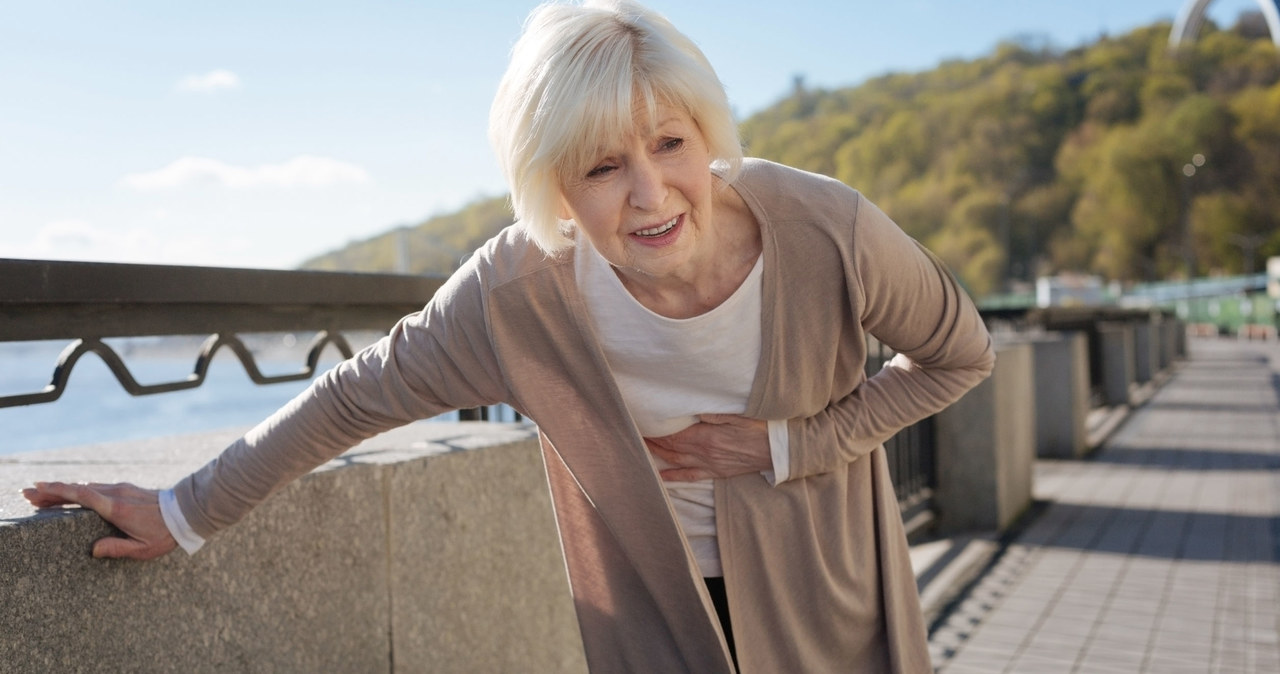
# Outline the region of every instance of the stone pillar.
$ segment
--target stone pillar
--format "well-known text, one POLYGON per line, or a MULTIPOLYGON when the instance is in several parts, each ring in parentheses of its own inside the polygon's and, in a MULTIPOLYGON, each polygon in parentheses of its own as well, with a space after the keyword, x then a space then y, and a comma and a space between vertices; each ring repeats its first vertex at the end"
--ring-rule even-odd
POLYGON ((1033 345, 1023 342, 997 343, 997 361, 992 375, 935 418, 937 442, 937 488, 934 499, 938 510, 938 529, 943 532, 1002 530, 1010 525, 1030 504, 1032 495, 1032 473, 1035 451, 1035 386, 1033 373, 1033 345))
POLYGON ((1134 344, 1132 324, 1116 321, 1114 322, 1100 322, 1097 329, 1100 341, 1103 405, 1110 406, 1126 405, 1130 403, 1130 387, 1135 382, 1134 363, 1134 344))
POLYGON ((1155 372, 1159 369, 1157 356, 1155 350, 1158 344, 1158 339, 1154 333, 1154 327, 1151 319, 1145 320, 1135 320, 1131 325, 1133 337, 1134 371, 1134 381, 1140 385, 1153 380, 1155 372))
POLYGON ((1186 355, 1186 346, 1187 324, 1175 315, 1165 314, 1162 320, 1165 338, 1164 351, 1165 368, 1171 366, 1186 355))
POLYGON ((1033 374, 1035 382, 1036 455, 1045 458, 1074 458, 1084 455, 1088 449, 1087 436, 1087 416, 1090 406, 1090 386, 1087 336, 1082 333, 1073 331, 1047 334, 1032 341, 1034 352, 1033 374))
POLYGON ((1170 344, 1169 320, 1162 312, 1152 312, 1151 317, 1154 343, 1153 349, 1156 360, 1156 372, 1163 372, 1172 363, 1170 344))

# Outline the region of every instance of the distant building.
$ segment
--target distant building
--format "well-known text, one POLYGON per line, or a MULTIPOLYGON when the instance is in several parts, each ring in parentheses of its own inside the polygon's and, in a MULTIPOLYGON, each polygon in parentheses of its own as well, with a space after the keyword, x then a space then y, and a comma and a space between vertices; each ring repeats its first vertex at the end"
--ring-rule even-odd
POLYGON ((1100 277, 1082 274, 1063 274, 1052 277, 1040 277, 1036 283, 1036 305, 1040 307, 1059 306, 1095 306, 1107 303, 1107 294, 1104 282, 1100 277))

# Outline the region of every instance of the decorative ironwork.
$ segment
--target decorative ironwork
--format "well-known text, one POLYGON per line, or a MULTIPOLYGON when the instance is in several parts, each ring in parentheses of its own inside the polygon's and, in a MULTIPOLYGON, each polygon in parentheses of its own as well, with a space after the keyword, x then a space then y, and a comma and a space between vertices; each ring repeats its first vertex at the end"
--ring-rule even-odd
POLYGON ((53 402, 63 395, 72 370, 81 357, 92 352, 102 360, 127 392, 135 396, 197 388, 203 383, 213 356, 224 347, 233 351, 254 383, 267 384, 303 380, 314 376, 322 351, 332 344, 347 358, 353 351, 342 331, 386 331, 400 318, 424 307, 445 278, 380 274, 283 271, 0 259, 0 342, 64 340, 70 343, 59 357, 50 383, 40 391, 0 397, 0 408, 53 402), (211 335, 203 343, 192 374, 181 380, 154 384, 140 384, 118 353, 103 340, 111 338, 184 336, 211 335), (281 375, 264 375, 252 353, 237 334, 317 331, 303 370, 281 375))
POLYGON ((140 384, 122 359, 111 346, 96 338, 84 338, 74 341, 60 354, 50 383, 41 392, 0 396, 0 408, 54 402, 63 394, 75 365, 84 354, 93 353, 101 359, 128 393, 135 396, 158 394, 196 388, 204 382, 209 367, 216 353, 223 347, 230 349, 237 357, 252 381, 259 385, 281 383, 308 379, 315 375, 323 350, 331 344, 339 350, 344 358, 350 358, 354 352, 343 335, 320 331, 310 344, 305 368, 294 373, 268 376, 262 373, 253 354, 237 336, 216 334, 207 338, 202 345, 192 373, 183 380, 152 384, 140 384))

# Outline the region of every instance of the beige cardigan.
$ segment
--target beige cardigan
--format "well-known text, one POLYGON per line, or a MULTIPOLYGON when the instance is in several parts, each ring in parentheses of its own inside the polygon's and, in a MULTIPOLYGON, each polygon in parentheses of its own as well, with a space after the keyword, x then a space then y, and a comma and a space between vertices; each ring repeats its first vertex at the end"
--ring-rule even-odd
MULTIPOLYGON (((717 528, 741 672, 929 672, 926 637, 899 511, 881 443, 900 428, 944 408, 989 374, 994 358, 989 337, 973 305, 943 266, 858 193, 830 179, 751 159, 733 185, 761 222, 765 261, 761 357, 746 414, 760 419, 789 419, 791 477, 773 488, 757 473, 716 482, 717 528), (864 374, 867 332, 906 356, 869 379, 864 374)), ((731 672, 732 666, 695 562, 679 534, 669 503, 616 387, 574 284, 572 252, 547 259, 516 225, 503 232, 474 255, 423 310, 402 320, 387 338, 336 369, 176 488, 180 508, 196 532, 207 536, 233 523, 278 487, 373 434, 448 410, 504 401, 537 422, 588 661, 597 672, 731 672)))

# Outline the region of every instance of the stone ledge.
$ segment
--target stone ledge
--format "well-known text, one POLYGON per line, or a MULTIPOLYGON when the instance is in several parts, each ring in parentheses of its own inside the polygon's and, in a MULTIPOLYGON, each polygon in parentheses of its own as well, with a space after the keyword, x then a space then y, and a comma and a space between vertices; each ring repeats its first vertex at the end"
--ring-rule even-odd
POLYGON ((420 422, 374 438, 285 488, 238 525, 217 536, 195 557, 179 552, 150 563, 93 560, 88 553, 92 541, 111 530, 96 514, 76 509, 35 512, 17 492, 35 480, 130 481, 152 487, 167 486, 208 460, 242 432, 238 430, 3 457, 0 465, 0 601, 0 661, 17 671, 365 671, 585 671, 585 662, 534 429, 530 425, 420 422))

